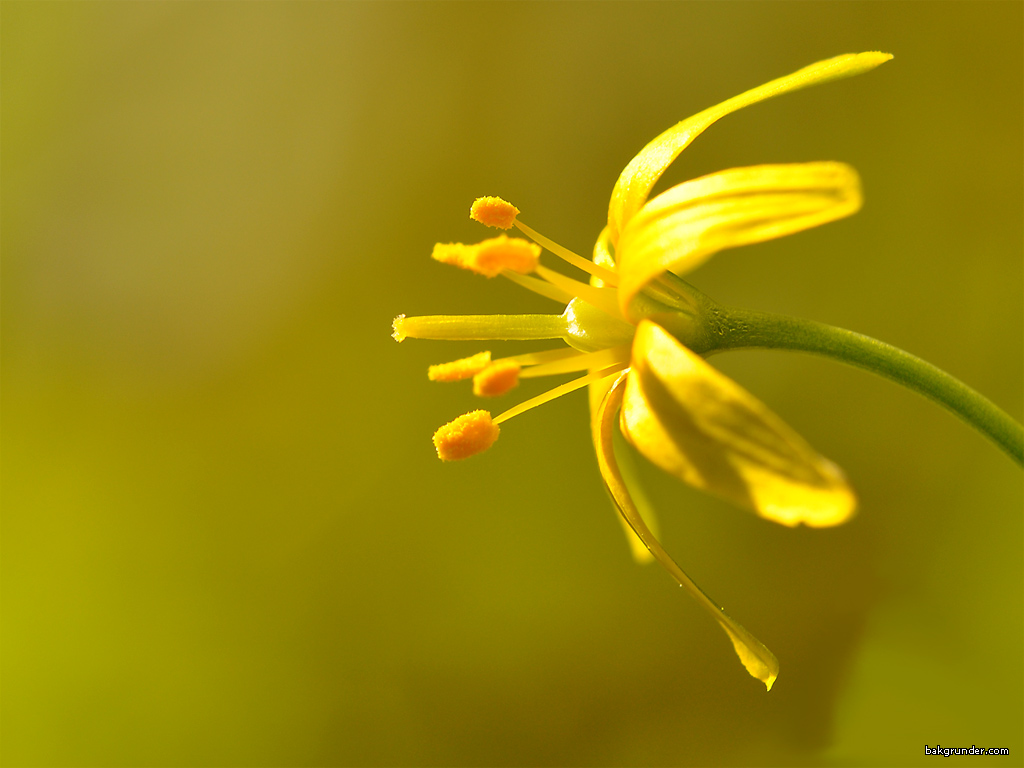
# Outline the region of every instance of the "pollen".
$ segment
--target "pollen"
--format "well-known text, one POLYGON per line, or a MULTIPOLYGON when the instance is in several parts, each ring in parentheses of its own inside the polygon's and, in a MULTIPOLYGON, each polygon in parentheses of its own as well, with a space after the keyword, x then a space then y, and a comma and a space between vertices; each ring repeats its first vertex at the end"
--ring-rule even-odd
POLYGON ((491 196, 476 199, 471 207, 470 218, 487 226, 508 230, 514 225, 516 216, 520 213, 519 209, 498 197, 491 196))
POLYGON ((473 389, 475 396, 494 397, 502 395, 518 385, 521 366, 512 360, 505 360, 489 365, 474 376, 473 381, 473 389))
POLYGON ((460 359, 452 362, 428 366, 428 377, 431 381, 448 382, 460 381, 474 376, 478 374, 491 364, 491 354, 488 350, 469 357, 460 359))
POLYGON ((494 277, 506 269, 523 274, 531 273, 538 267, 541 247, 524 239, 510 238, 503 234, 474 245, 468 245, 460 243, 436 243, 432 252, 432 258, 440 262, 469 270, 489 277, 494 277))
POLYGON ((441 461, 452 461, 464 459, 487 450, 498 439, 500 428, 493 423, 490 413, 484 410, 476 410, 458 417, 453 421, 439 428, 433 435, 433 442, 441 461))
POLYGON ((468 252, 473 248, 461 243, 436 243, 430 256, 434 259, 442 263, 460 267, 464 267, 468 252))
POLYGON ((534 271, 538 265, 541 251, 540 246, 525 240, 516 238, 508 238, 505 234, 498 237, 484 241, 474 247, 470 248, 463 265, 467 268, 490 277, 496 276, 505 268, 521 274, 527 274, 534 271))

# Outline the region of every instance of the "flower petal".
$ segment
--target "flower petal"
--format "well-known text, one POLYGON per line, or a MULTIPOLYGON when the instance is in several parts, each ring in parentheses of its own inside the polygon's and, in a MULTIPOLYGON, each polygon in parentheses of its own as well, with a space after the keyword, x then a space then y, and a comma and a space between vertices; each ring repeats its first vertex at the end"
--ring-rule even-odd
POLYGON ((696 601, 715 618, 730 638, 741 661, 750 674, 765 683, 767 690, 770 690, 779 673, 779 664, 774 654, 705 594, 667 553, 645 523, 630 495, 619 469, 613 445, 615 415, 619 410, 623 400, 624 383, 632 376, 627 371, 614 382, 592 418, 593 437, 602 478, 623 521, 644 544, 651 554, 696 601))
POLYGON ((766 165, 726 170, 679 184, 651 200, 630 222, 622 234, 618 249, 620 280, 619 300, 621 311, 626 314, 633 298, 648 282, 667 270, 682 274, 693 269, 718 251, 784 236, 851 215, 861 207, 859 179, 854 169, 842 163, 817 162, 801 164, 766 165))
MULTIPOLYGON (((658 517, 639 477, 635 452, 626 442, 620 431, 616 429, 613 433, 613 449, 618 462, 622 481, 637 510, 654 537, 659 536, 660 528, 658 517)), ((650 563, 654 558, 644 543, 621 515, 616 515, 622 525, 634 559, 641 564, 650 563)))
POLYGON ((734 97, 684 120, 661 134, 645 146, 623 170, 612 192, 608 220, 612 242, 617 244, 619 235, 633 215, 642 207, 655 183, 674 160, 700 133, 723 116, 749 105, 792 91, 812 85, 863 73, 891 59, 891 54, 876 52, 865 52, 834 57, 811 65, 734 97))
POLYGON ((690 485, 715 494, 777 522, 789 525, 831 526, 844 522, 854 512, 856 500, 841 471, 818 453, 755 398, 682 345, 658 325, 646 320, 639 325, 634 343, 632 365, 625 392, 620 424, 628 440, 649 460, 690 485))

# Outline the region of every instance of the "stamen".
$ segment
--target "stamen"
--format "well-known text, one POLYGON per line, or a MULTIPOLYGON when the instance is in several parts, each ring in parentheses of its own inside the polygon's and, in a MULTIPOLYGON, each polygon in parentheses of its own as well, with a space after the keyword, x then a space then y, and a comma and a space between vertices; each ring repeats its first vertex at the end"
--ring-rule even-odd
POLYGON ((532 353, 527 353, 500 359, 494 362, 512 361, 517 363, 522 366, 531 365, 536 365, 565 359, 578 357, 585 354, 571 347, 564 347, 555 349, 532 353))
POLYGON ((733 619, 692 580, 667 553, 648 527, 633 502, 620 472, 613 448, 613 431, 625 392, 626 376, 622 376, 611 387, 592 417, 592 431, 601 475, 620 515, 658 561, 681 586, 707 611, 717 620, 730 639, 741 661, 750 674, 763 682, 769 691, 778 675, 779 665, 775 655, 743 627, 733 619))
POLYGON ((531 291, 562 304, 566 304, 574 298, 574 296, 559 289, 547 282, 525 275, 521 275, 511 271, 507 270, 502 272, 502 276, 531 291))
POLYGON ((466 257, 466 252, 471 247, 461 243, 436 243, 433 248, 431 258, 445 264, 459 267, 463 267, 466 257))
POLYGON ((475 200, 471 207, 470 218, 484 225, 507 230, 512 227, 515 222, 515 218, 520 212, 518 208, 498 197, 482 197, 475 200))
POLYGON ((531 409, 551 401, 563 395, 581 388, 614 374, 626 368, 628 363, 613 365, 601 370, 595 371, 577 379, 554 388, 543 394, 526 401, 506 411, 494 419, 494 424, 499 424, 513 417, 531 409))
POLYGON ((452 362, 428 366, 428 380, 443 382, 452 382, 466 379, 474 376, 491 364, 491 354, 488 350, 469 357, 460 359, 452 362))
POLYGON ((521 315, 482 315, 420 316, 408 317, 400 314, 393 322, 393 336, 398 342, 407 337, 427 339, 468 340, 511 340, 564 339, 568 332, 567 320, 560 315, 525 314, 521 315))
POLYGON ((537 266, 536 273, 564 291, 587 302, 615 318, 622 318, 621 313, 619 309, 615 290, 610 288, 596 288, 568 277, 542 266, 537 266))
POLYGON ((499 237, 484 241, 476 246, 468 256, 464 266, 469 269, 489 277, 494 277, 505 269, 522 274, 533 272, 538 264, 541 250, 539 246, 521 239, 509 238, 504 234, 499 237))
POLYGON ((618 285, 618 275, 615 271, 599 265, 582 257, 538 233, 520 221, 516 220, 514 225, 537 243, 574 266, 603 281, 604 284, 614 287, 618 285))
POLYGON ((486 450, 497 440, 500 430, 492 420, 489 411, 477 410, 458 417, 453 421, 439 428, 433 435, 433 442, 441 461, 461 460, 486 450))
POLYGON ((536 365, 525 370, 521 374, 521 378, 530 378, 568 373, 577 371, 602 369, 615 364, 624 364, 629 362, 631 349, 629 345, 624 345, 619 347, 581 354, 569 358, 536 365))
POLYGON ((506 360, 489 365, 473 377, 473 390, 475 395, 485 397, 494 397, 502 395, 518 385, 520 366, 514 362, 506 360))
POLYGON ((435 260, 472 271, 490 278, 496 276, 506 269, 525 274, 534 271, 538 263, 541 250, 539 246, 526 240, 501 236, 486 240, 478 244, 470 245, 459 243, 435 243, 431 256, 435 260))

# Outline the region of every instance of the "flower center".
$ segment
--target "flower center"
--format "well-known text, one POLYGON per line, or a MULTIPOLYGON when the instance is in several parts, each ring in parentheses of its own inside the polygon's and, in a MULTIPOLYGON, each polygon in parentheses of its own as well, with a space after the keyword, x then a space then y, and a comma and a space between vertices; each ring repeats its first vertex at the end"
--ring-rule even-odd
POLYGON ((474 203, 470 216, 479 222, 505 230, 515 226, 534 242, 500 236, 475 245, 456 243, 435 245, 433 259, 491 277, 501 275, 527 289, 566 306, 562 314, 399 316, 393 321, 393 336, 398 342, 408 338, 464 340, 510 340, 561 339, 568 347, 492 360, 488 351, 460 360, 431 367, 428 375, 432 380, 449 381, 472 378, 475 395, 486 397, 500 396, 518 385, 519 379, 584 372, 582 376, 517 405, 494 418, 486 410, 471 411, 439 429, 433 439, 440 458, 448 460, 462 459, 488 449, 498 437, 498 424, 560 396, 617 373, 628 366, 635 326, 623 319, 617 304, 618 273, 612 268, 593 263, 549 239, 517 220, 519 210, 498 198, 480 198, 474 203), (577 280, 539 264, 541 248, 587 273, 595 285, 577 280))

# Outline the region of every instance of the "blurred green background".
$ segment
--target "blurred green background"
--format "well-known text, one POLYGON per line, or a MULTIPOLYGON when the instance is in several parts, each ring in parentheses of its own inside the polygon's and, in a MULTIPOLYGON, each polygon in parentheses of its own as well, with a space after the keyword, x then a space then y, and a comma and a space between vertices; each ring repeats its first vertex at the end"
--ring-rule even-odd
MULTIPOLYGON (((924 745, 1009 747, 1009 758, 957 758, 958 764, 1020 765, 1023 753, 1022 474, 1000 451, 933 405, 869 374, 795 353, 734 353, 713 360, 847 471, 862 501, 858 518, 836 530, 785 529, 704 496, 643 466, 667 546, 693 577, 781 658, 781 675, 770 695, 742 670, 724 634, 656 567, 635 566, 602 488, 589 443, 585 397, 578 393, 514 420, 491 452, 459 465, 438 463, 428 438, 437 426, 476 406, 466 386, 427 383, 425 366, 478 351, 480 344, 391 340, 394 314, 551 311, 544 299, 430 261, 432 243, 489 236, 465 214, 475 196, 500 195, 519 205, 528 223, 570 248, 589 253, 620 168, 653 136, 691 113, 824 57, 877 48, 897 56, 877 71, 754 106, 715 125, 671 169, 668 183, 742 164, 838 159, 855 165, 864 180, 866 206, 856 217, 786 239, 720 254, 690 279, 721 302, 813 318, 879 337, 929 359, 1022 418, 1022 136, 1024 8, 1020 3, 293 3, 2 3, 3 506, 2 535, 2 761, 8 765, 930 765, 924 745)), ((514 402, 549 385, 541 381, 509 397, 514 402)))

